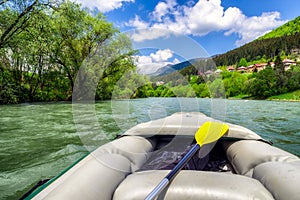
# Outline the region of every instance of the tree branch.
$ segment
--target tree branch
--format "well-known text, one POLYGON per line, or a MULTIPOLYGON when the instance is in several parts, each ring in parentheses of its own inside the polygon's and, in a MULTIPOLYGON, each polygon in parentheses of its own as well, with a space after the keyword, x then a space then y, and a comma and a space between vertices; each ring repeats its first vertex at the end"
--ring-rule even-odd
MULTIPOLYGON (((26 15, 33 11, 35 6, 38 4, 39 0, 35 0, 31 5, 26 8, 23 12, 19 14, 17 18, 4 32, 1 36, 0 39, 0 48, 4 47, 4 46, 12 37, 19 29, 23 28, 24 24, 28 21, 30 17, 26 17, 26 15)), ((3 3, 7 1, 4 0, 3 2, 3 3)))

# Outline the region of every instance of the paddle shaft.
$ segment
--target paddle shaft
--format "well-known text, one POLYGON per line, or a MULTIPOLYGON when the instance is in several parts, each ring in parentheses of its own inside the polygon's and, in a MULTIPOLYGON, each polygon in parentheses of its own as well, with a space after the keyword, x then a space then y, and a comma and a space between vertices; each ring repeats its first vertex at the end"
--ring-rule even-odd
POLYGON ((200 146, 199 144, 195 144, 190 150, 180 161, 174 168, 171 172, 169 172, 167 176, 159 183, 145 199, 146 200, 153 200, 168 184, 174 177, 185 165, 191 158, 200 148, 200 146))

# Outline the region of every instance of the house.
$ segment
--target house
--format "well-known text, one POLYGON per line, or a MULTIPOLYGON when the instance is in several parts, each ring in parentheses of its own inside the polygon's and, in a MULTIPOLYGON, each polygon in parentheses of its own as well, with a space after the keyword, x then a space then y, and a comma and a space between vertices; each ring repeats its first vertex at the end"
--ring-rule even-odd
POLYGON ((235 71, 235 68, 233 66, 229 66, 228 68, 227 66, 227 71, 231 72, 235 71))
POLYGON ((285 66, 288 65, 294 65, 295 66, 297 64, 296 61, 289 59, 285 59, 281 62, 283 62, 285 66))
POLYGON ((258 71, 264 70, 268 64, 266 63, 257 63, 259 64, 254 64, 254 68, 258 71))
POLYGON ((209 70, 204 73, 204 74, 208 76, 213 74, 214 72, 210 70, 209 70))
POLYGON ((285 59, 282 61, 284 65, 286 71, 290 69, 292 65, 293 66, 296 66, 297 65, 296 61, 289 59, 285 59))
POLYGON ((164 85, 166 83, 162 81, 157 81, 156 84, 156 86, 164 85))
POLYGON ((247 71, 250 73, 252 73, 253 72, 255 68, 254 65, 250 65, 247 67, 247 71))
POLYGON ((238 68, 237 71, 242 73, 247 72, 247 68, 244 66, 242 66, 238 68))
POLYGON ((218 69, 213 73, 218 74, 219 74, 223 72, 221 69, 218 69))

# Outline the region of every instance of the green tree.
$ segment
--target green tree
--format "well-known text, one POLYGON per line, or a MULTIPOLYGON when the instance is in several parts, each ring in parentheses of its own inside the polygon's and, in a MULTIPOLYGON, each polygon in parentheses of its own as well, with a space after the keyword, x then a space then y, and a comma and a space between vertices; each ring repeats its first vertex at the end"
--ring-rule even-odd
POLYGON ((281 56, 277 56, 275 60, 275 71, 276 81, 277 93, 279 94, 288 92, 287 91, 287 89, 288 79, 285 72, 285 67, 281 59, 281 56))
POLYGON ((15 87, 13 87, 11 77, 12 77, 9 71, 10 70, 5 69, 0 63, 0 104, 9 104, 16 103, 18 102, 18 98, 16 95, 15 87))
POLYGON ((231 97, 243 94, 245 89, 244 90, 245 84, 247 80, 246 76, 237 72, 233 72, 232 74, 231 72, 231 77, 229 78, 224 79, 224 85, 227 97, 231 97))
POLYGON ((216 79, 210 84, 208 86, 209 89, 212 97, 215 98, 225 98, 225 91, 224 84, 222 80, 222 79, 217 78, 219 79, 216 79))
POLYGON ((82 9, 80 5, 68 1, 52 0, 24 0, 16 1, 12 0, 10 1, 2 1, 0 5, 0 60, 1 66, 5 80, 10 80, 10 85, 3 81, 0 87, 8 89, 6 93, 0 92, 0 99, 7 99, 10 95, 14 100, 8 102, 23 101, 38 101, 61 100, 67 99, 72 93, 75 84, 85 86, 76 91, 77 97, 84 97, 90 93, 89 86, 97 87, 98 81, 100 86, 97 94, 106 93, 100 98, 109 98, 115 84, 125 71, 135 68, 131 55, 135 53, 132 49, 130 39, 125 35, 121 34, 115 29, 111 23, 107 22, 104 16, 100 14, 92 16, 88 10, 82 9), (83 66, 83 70, 78 70, 83 66))
POLYGON ((245 67, 249 66, 248 65, 247 60, 245 58, 241 58, 239 62, 238 67, 244 66, 245 67))
POLYGON ((255 78, 250 79, 246 84, 246 89, 247 93, 253 96, 260 98, 265 98, 276 94, 277 92, 276 83, 276 79, 274 70, 270 67, 267 67, 267 68, 257 73, 255 78))
POLYGON ((31 18, 39 14, 43 9, 52 7, 53 8, 59 5, 60 1, 56 0, 4 0, 0 2, 0 11, 1 9, 0 16, 0 48, 7 47, 9 43, 14 37, 20 33, 25 32, 31 20, 31 18))
MULTIPOLYGON (((53 13, 53 55, 50 56, 55 62, 62 66, 63 70, 70 81, 71 90, 73 90, 76 77, 80 67, 82 66, 82 62, 87 59, 90 54, 97 45, 102 44, 108 39, 112 37, 117 31, 117 30, 113 28, 112 24, 107 22, 102 14, 98 14, 98 15, 94 17, 89 14, 87 10, 82 10, 80 5, 72 3, 67 1, 61 5, 59 10, 53 13)), ((81 78, 85 77, 78 77, 81 78)))

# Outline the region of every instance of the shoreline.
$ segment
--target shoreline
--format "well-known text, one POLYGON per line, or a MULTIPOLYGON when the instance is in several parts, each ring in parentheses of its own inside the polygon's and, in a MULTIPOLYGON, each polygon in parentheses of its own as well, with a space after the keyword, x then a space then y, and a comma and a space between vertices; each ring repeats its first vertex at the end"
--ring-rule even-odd
MULTIPOLYGON (((278 98, 274 98, 270 97, 265 99, 260 98, 248 97, 228 97, 230 98, 225 98, 225 100, 252 100, 269 101, 287 102, 300 102, 300 99, 292 99, 278 98)), ((0 106, 11 105, 22 105, 39 104, 47 104, 64 103, 68 103, 72 104, 72 101, 44 101, 46 102, 39 101, 35 102, 31 101, 33 102, 22 102, 14 104, 0 104, 0 106)), ((146 97, 149 98, 170 98, 168 97, 146 97)), ((109 101, 109 99, 107 100, 96 100, 93 102, 104 101, 109 101)), ((143 98, 136 98, 139 99, 145 99, 143 98)), ((188 97, 182 97, 185 98, 190 98, 188 97)), ((202 98, 196 97, 197 98, 201 99, 202 98)), ((118 99, 121 100, 123 99, 118 99)), ((176 98, 175 96, 174 98, 176 98)))

